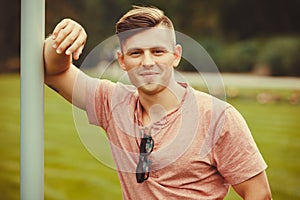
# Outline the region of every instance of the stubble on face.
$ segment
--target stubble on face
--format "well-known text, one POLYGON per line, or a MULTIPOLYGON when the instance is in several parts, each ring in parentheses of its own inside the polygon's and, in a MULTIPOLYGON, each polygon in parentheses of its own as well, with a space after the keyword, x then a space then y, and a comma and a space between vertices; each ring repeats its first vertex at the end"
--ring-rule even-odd
POLYGON ((123 63, 123 69, 127 71, 131 83, 137 87, 139 91, 143 92, 147 94, 153 94, 159 92, 168 87, 170 80, 172 76, 174 64, 174 49, 175 43, 174 38, 169 35, 173 33, 172 30, 159 28, 148 29, 135 35, 130 38, 124 43, 122 47, 123 63))
POLYGON ((133 85, 141 92, 151 95, 155 94, 160 92, 166 88, 168 88, 172 75, 173 71, 173 67, 171 66, 159 66, 155 65, 150 68, 146 68, 146 69, 142 66, 134 68, 127 72, 130 80, 133 85))

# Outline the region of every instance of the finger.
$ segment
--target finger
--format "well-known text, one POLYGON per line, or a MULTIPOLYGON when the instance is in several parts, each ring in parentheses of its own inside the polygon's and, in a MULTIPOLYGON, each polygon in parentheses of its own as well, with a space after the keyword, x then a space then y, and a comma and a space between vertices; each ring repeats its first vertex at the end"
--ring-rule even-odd
POLYGON ((87 36, 85 32, 83 30, 78 37, 73 42, 66 51, 67 56, 68 55, 72 55, 70 54, 76 53, 76 55, 80 55, 83 48, 85 44, 87 36))
POLYGON ((81 54, 82 54, 82 49, 83 51, 84 46, 80 46, 82 47, 79 47, 79 50, 78 48, 74 54, 73 53, 73 58, 76 60, 78 60, 81 54))
MULTIPOLYGON (((54 48, 57 48, 57 52, 60 53, 64 52, 65 51, 67 47, 71 45, 72 39, 74 36, 74 34, 78 34, 73 28, 74 25, 69 24, 69 25, 65 27, 65 28, 61 30, 54 41, 54 48), (71 37, 68 36, 72 35, 71 36, 71 37)), ((76 40, 76 37, 75 38, 76 40)))
MULTIPOLYGON (((77 44, 76 41, 80 35, 81 30, 79 29, 75 30, 73 30, 64 37, 61 42, 57 48, 57 51, 61 53, 61 52, 65 52, 67 55, 71 55, 74 51, 68 51, 67 53, 67 50, 69 47, 74 45, 77 44)), ((74 48, 76 49, 79 47, 74 48)))
POLYGON ((53 31, 52 34, 52 39, 55 40, 60 31, 66 27, 70 21, 69 19, 65 19, 63 20, 58 24, 57 25, 53 31))

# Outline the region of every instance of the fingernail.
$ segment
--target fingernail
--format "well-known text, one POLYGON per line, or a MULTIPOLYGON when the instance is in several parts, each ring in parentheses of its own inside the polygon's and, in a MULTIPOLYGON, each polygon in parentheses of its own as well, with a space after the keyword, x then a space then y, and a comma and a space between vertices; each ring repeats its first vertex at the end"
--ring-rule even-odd
POLYGON ((59 49, 56 50, 57 54, 61 54, 61 50, 59 49))
POLYGON ((71 54, 70 50, 68 50, 64 53, 67 55, 70 55, 71 54))
POLYGON ((77 52, 74 56, 74 59, 77 60, 79 59, 79 54, 77 52))

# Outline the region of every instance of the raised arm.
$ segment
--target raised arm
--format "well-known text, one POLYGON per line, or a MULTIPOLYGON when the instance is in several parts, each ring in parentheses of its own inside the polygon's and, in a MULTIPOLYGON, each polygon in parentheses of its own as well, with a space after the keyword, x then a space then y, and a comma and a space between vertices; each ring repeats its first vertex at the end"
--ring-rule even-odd
POLYGON ((78 107, 84 109, 85 107, 85 90, 86 80, 88 77, 75 66, 72 63, 73 59, 77 60, 81 54, 84 47, 86 41, 87 35, 85 31, 81 25, 74 21, 70 19, 64 19, 56 26, 51 36, 46 39, 44 45, 44 54, 45 76, 45 83, 50 87, 56 91, 66 99, 78 107), (76 83, 76 90, 79 90, 83 92, 77 92, 73 94, 73 89, 76 83))

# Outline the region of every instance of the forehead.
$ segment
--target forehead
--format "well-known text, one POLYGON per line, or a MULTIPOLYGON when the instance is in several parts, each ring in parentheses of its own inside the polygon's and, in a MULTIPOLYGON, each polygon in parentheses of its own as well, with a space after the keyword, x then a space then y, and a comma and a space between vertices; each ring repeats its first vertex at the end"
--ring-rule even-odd
POLYGON ((126 40, 122 45, 122 48, 125 53, 128 49, 145 49, 157 47, 164 47, 167 49, 171 49, 174 47, 175 43, 175 35, 174 30, 160 27, 152 27, 154 28, 147 29, 140 31, 127 39, 126 40))

